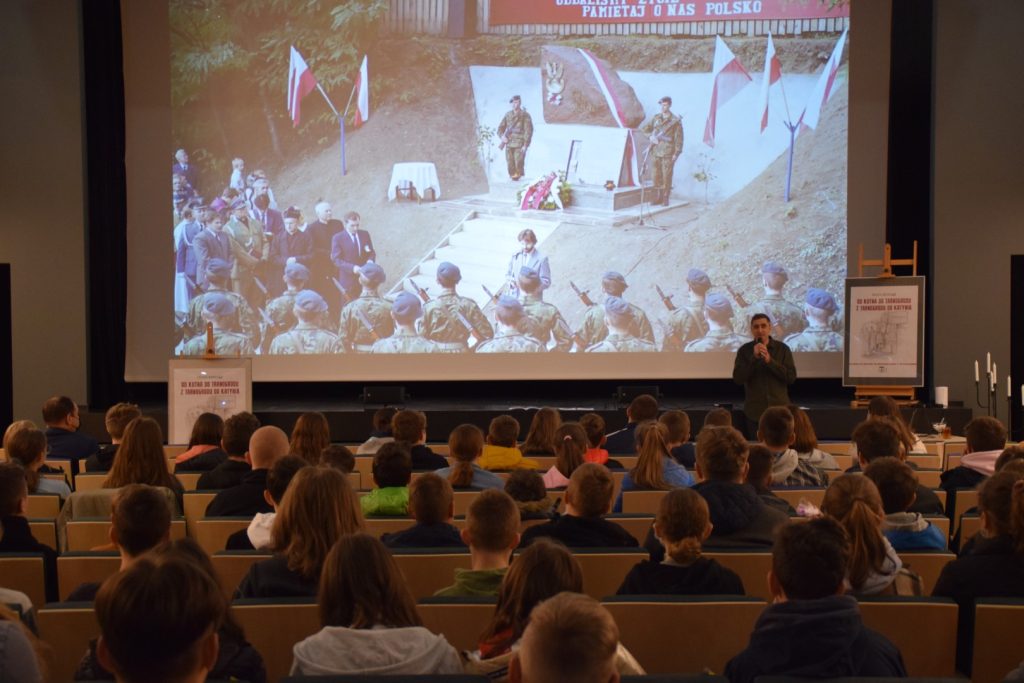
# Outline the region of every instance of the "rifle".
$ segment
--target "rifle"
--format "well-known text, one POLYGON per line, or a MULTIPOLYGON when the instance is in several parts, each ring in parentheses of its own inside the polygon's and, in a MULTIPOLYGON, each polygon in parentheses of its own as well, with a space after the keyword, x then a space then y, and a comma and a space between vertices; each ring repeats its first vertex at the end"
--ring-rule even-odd
POLYGON ((262 292, 264 296, 268 296, 268 289, 262 281, 257 277, 253 275, 253 281, 257 288, 262 292))
POLYGON ((378 341, 382 338, 377 333, 372 324, 363 311, 358 308, 354 309, 354 313, 361 323, 373 337, 374 341, 378 341))
POLYGON ((588 295, 588 291, 582 291, 570 280, 569 282, 572 289, 575 293, 580 299, 583 304, 588 307, 595 305, 588 295))
POLYGON ((488 289, 486 285, 481 285, 483 289, 489 298, 496 304, 497 304, 499 300, 497 295, 493 293, 488 289))
POLYGON ((585 350, 586 346, 583 342, 582 338, 568 326, 567 322, 560 316, 557 319, 557 323, 559 327, 563 332, 567 333, 580 351, 585 350))
POLYGON ((735 299, 736 303, 742 308, 747 308, 749 305, 748 301, 739 293, 734 290, 731 285, 727 284, 726 287, 731 296, 735 299))
POLYGON ((342 303, 341 304, 342 308, 350 302, 350 300, 344 288, 338 279, 334 277, 330 278, 341 295, 342 299, 342 303))
POLYGON ((666 295, 659 285, 657 284, 655 285, 657 293, 661 299, 666 308, 671 312, 677 310, 676 306, 671 300, 674 295, 666 295))
POLYGON ((264 308, 258 306, 255 307, 257 311, 260 315, 264 323, 268 329, 276 327, 276 323, 269 316, 266 312, 264 308))
POLYGON ((410 277, 407 281, 425 304, 431 300, 429 295, 425 289, 418 286, 410 277))

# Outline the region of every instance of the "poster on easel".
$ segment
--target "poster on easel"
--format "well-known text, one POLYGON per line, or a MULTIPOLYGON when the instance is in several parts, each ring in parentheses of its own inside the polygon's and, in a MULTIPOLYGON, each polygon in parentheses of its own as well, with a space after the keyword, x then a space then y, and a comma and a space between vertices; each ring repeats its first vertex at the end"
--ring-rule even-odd
POLYGON ((252 377, 251 358, 187 359, 176 358, 169 361, 168 378, 168 444, 188 444, 193 424, 198 416, 205 412, 215 413, 224 419, 239 412, 252 410, 252 377))
POLYGON ((895 385, 919 387, 924 385, 924 326, 925 280, 923 276, 880 278, 847 278, 846 283, 846 303, 844 359, 844 386, 870 385, 875 386, 895 385))

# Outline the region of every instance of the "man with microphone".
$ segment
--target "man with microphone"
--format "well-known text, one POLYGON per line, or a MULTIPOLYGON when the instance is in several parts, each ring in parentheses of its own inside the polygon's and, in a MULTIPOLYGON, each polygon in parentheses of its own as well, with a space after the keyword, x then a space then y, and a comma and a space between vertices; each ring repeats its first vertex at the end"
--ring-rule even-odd
POLYGON ((797 375, 792 353, 787 345, 770 337, 772 322, 766 313, 756 313, 751 320, 751 332, 753 340, 740 347, 736 354, 733 373, 734 382, 744 385, 745 393, 744 411, 747 422, 745 431, 748 438, 755 438, 758 423, 762 413, 769 407, 789 405, 788 385, 794 382, 797 375))

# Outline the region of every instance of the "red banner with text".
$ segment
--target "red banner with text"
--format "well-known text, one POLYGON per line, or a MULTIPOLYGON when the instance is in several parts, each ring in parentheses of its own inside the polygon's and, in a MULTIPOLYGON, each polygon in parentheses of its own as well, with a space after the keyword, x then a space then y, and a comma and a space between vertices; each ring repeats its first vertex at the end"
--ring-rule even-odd
POLYGON ((551 24, 669 22, 755 20, 787 20, 849 17, 849 3, 836 0, 705 0, 697 2, 682 0, 491 0, 489 24, 493 25, 514 24, 551 24))

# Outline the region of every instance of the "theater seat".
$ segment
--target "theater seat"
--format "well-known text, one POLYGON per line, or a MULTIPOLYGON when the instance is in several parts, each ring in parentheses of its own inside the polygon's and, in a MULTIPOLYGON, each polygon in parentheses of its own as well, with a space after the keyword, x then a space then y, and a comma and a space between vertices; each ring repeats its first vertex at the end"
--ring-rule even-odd
POLYGON ((120 554, 116 552, 68 552, 57 557, 58 583, 59 597, 64 600, 75 588, 84 583, 102 583, 105 579, 119 570, 121 562, 120 554))
MULTIPOLYGON (((96 547, 110 544, 110 532, 111 522, 109 518, 81 519, 70 521, 66 524, 67 551, 87 551, 96 547)), ((172 541, 186 537, 185 519, 172 520, 170 532, 172 541)))
POLYGON ((433 633, 443 635, 450 644, 458 650, 472 651, 477 648, 481 633, 494 615, 496 602, 496 598, 462 598, 431 597, 421 599, 416 606, 425 627, 433 633))
POLYGON ((268 559, 272 556, 266 551, 221 551, 211 555, 211 560, 216 571, 222 587, 229 597, 233 595, 235 590, 249 571, 252 564, 262 560, 268 559))
POLYGON ((393 549, 392 554, 414 598, 419 599, 433 596, 435 592, 454 583, 454 572, 456 568, 470 569, 470 555, 468 550, 460 551, 453 549, 413 549, 393 549))
POLYGON ((587 549, 573 548, 572 552, 582 568, 583 576, 583 592, 599 600, 607 596, 614 595, 628 573, 635 565, 649 557, 648 552, 642 548, 587 549))
POLYGON ((34 606, 44 605, 46 601, 46 595, 44 575, 44 563, 42 554, 36 553, 0 553, 0 583, 3 587, 19 591, 26 594, 34 606))
POLYGON ((226 545, 228 537, 240 530, 247 529, 252 520, 248 515, 243 517, 205 517, 196 521, 190 525, 190 534, 196 541, 209 555, 226 549, 226 545))
POLYGON ((1007 673, 1019 666, 1024 656, 1024 648, 1021 643, 1021 634, 1024 634, 1024 599, 990 598, 976 600, 975 613, 972 677, 974 683, 999 683, 1007 673))
POLYGON ((309 676, 295 676, 282 679, 282 683, 488 683, 490 679, 485 676, 461 674, 459 675, 421 675, 413 676, 409 675, 391 676, 353 675, 309 676))
POLYGON ((50 604, 36 612, 40 638, 52 647, 54 655, 50 660, 50 681, 70 681, 82 657, 87 652, 89 640, 99 636, 99 625, 91 602, 63 602, 50 604))
POLYGON ((308 598, 281 598, 277 599, 254 599, 234 600, 230 611, 244 631, 247 639, 262 656, 267 670, 267 681, 276 681, 287 675, 291 668, 293 646, 321 629, 316 601, 308 598))
POLYGON ((922 597, 876 597, 858 599, 864 624, 881 633, 891 640, 901 651, 908 675, 922 677, 956 676, 955 662, 958 608, 956 603, 950 599, 922 597))
POLYGON ((59 495, 55 494, 33 494, 28 496, 28 501, 26 513, 26 517, 34 519, 54 519, 59 515, 61 503, 59 495))
POLYGON ((770 598, 767 582, 767 575, 772 563, 772 556, 770 550, 765 548, 751 549, 706 549, 701 556, 715 560, 738 575, 742 582, 746 596, 760 599, 765 602, 770 598))
POLYGON ((957 557, 949 551, 903 551, 898 553, 905 568, 920 575, 923 583, 923 595, 930 595, 944 566, 957 557))

